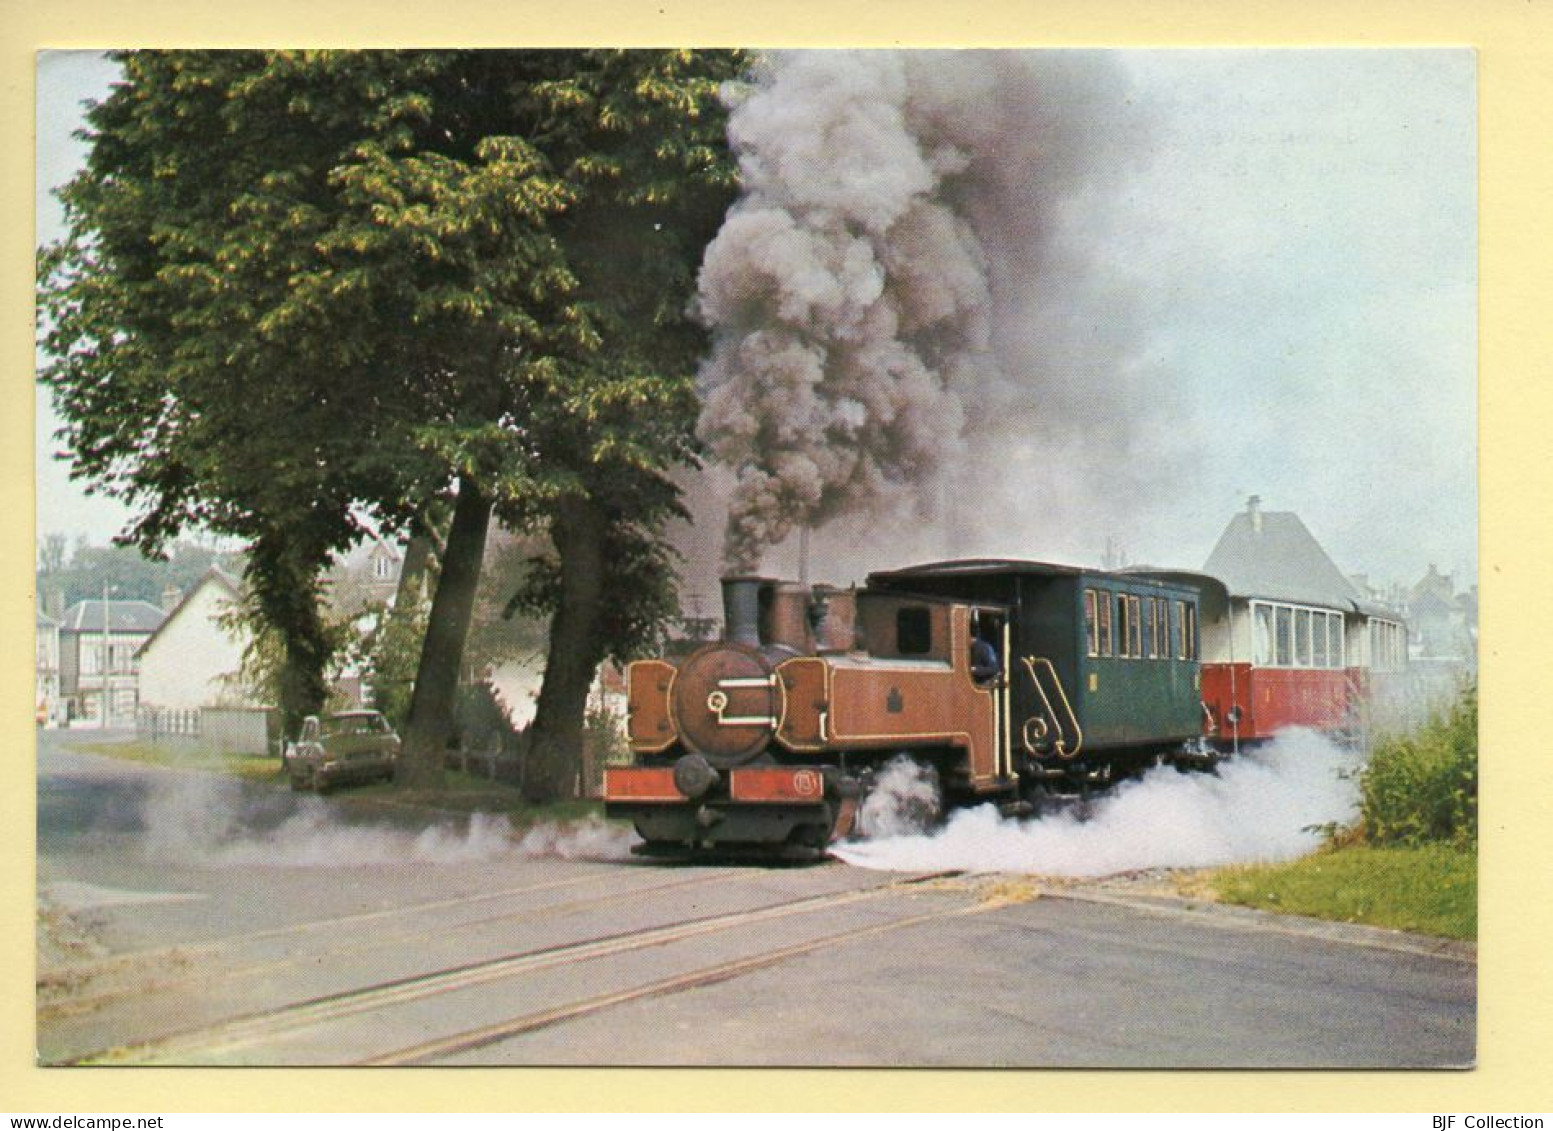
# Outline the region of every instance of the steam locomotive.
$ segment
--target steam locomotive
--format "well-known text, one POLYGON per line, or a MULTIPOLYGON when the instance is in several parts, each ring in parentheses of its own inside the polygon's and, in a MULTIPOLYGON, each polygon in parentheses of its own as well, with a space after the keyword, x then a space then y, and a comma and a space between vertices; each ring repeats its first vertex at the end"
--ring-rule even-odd
POLYGON ((760 577, 729 577, 723 583, 726 636, 679 659, 640 660, 628 667, 628 735, 634 763, 605 771, 606 814, 634 822, 646 855, 741 854, 813 859, 856 828, 861 805, 886 764, 905 755, 936 783, 944 806, 996 802, 1010 812, 1028 812, 1047 796, 1085 791, 1159 761, 1197 768, 1288 725, 1345 732, 1365 691, 1378 614, 1373 610, 1286 606, 1239 595, 1206 574, 1152 570, 1105 571, 1028 561, 963 559, 871 574, 862 588, 811 587, 760 577))

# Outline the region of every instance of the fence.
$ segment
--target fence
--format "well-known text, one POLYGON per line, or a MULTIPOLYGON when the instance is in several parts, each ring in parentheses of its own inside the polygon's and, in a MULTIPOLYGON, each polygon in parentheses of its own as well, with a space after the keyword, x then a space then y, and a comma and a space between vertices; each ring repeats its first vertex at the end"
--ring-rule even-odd
POLYGON ((277 710, 266 708, 238 708, 212 707, 177 709, 142 706, 137 712, 137 735, 141 740, 156 743, 197 745, 220 752, 263 755, 280 753, 282 742, 280 715, 277 710))

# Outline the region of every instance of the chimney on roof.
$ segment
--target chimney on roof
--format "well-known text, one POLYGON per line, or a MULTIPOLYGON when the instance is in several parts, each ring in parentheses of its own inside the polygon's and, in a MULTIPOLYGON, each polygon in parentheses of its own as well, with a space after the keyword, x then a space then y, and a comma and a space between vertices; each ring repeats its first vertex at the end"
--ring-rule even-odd
POLYGON ((1251 525, 1254 533, 1260 534, 1262 530, 1262 514, 1260 508, 1261 500, 1259 495, 1251 495, 1247 502, 1247 512, 1250 518, 1251 525))
POLYGON ((182 600, 182 591, 176 586, 169 583, 162 591, 160 603, 163 613, 171 613, 182 600))

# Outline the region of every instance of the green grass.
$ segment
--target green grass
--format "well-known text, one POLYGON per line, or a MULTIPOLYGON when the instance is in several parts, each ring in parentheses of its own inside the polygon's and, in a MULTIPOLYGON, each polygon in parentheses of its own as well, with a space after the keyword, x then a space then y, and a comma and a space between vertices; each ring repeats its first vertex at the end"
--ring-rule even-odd
POLYGON ((1205 876, 1204 883, 1224 902, 1333 920, 1366 924, 1456 939, 1476 939, 1477 880, 1475 848, 1436 843, 1409 847, 1348 846, 1330 848, 1288 864, 1224 868, 1205 876))
POLYGON ((132 762, 200 772, 223 774, 251 781, 275 780, 285 782, 280 773, 280 759, 271 756, 213 751, 198 747, 132 742, 82 744, 78 748, 85 752, 132 762))

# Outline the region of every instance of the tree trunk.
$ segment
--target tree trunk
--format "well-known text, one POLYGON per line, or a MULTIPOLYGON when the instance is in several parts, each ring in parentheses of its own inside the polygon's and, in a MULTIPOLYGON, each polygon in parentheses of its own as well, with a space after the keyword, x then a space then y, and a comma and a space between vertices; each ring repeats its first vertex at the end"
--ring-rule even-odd
POLYGON ((600 626, 604 584, 604 541, 609 519, 592 499, 579 499, 561 503, 552 519, 552 538, 560 561, 560 596, 550 627, 547 663, 525 754, 524 793, 527 800, 542 803, 575 797, 581 760, 586 702, 602 653, 600 626))
POLYGON ((485 492, 469 480, 462 480, 426 631, 409 712, 398 778, 402 787, 439 790, 444 784, 444 757, 453 730, 458 679, 478 586, 492 506, 485 492))
POLYGON ((414 533, 407 543, 395 594, 394 605, 396 610, 407 611, 422 601, 433 544, 431 538, 423 533, 414 533))
POLYGON ((250 548, 250 562, 245 576, 261 616, 280 641, 282 655, 276 690, 284 736, 295 736, 306 716, 320 713, 327 698, 325 672, 333 651, 319 608, 318 577, 322 561, 315 563, 284 535, 259 537, 250 548))

